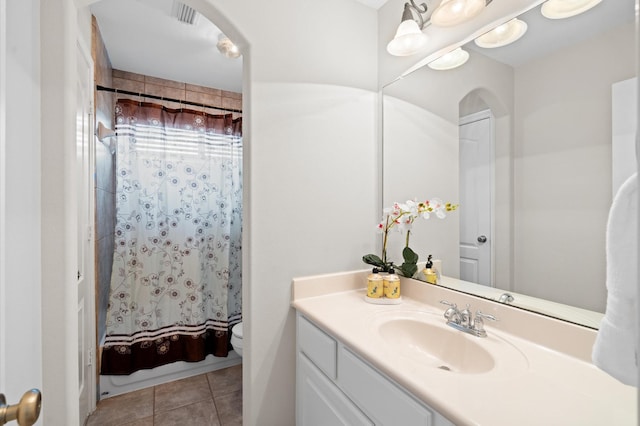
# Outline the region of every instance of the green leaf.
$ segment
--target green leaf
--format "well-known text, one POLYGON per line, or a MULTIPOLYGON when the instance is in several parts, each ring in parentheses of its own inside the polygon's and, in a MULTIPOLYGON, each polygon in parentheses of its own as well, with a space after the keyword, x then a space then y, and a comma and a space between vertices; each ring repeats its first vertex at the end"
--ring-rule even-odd
POLYGON ((408 263, 406 262, 401 265, 398 269, 404 277, 411 278, 416 273, 418 269, 416 263, 408 263))
POLYGON ((408 246, 403 249, 403 250, 402 254, 405 261, 405 263, 413 264, 417 264, 419 256, 409 247, 408 246))
POLYGON ((378 256, 374 254, 369 254, 364 256, 363 256, 362 260, 364 261, 362 262, 378 267, 383 267, 385 266, 381 258, 378 256))

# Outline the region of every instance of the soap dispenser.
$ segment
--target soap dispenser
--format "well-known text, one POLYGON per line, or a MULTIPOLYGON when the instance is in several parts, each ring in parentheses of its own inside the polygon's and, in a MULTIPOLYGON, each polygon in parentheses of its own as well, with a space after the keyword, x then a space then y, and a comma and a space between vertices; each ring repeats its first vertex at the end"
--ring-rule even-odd
POLYGON ((383 298, 383 289, 384 285, 383 281, 383 277, 379 274, 379 270, 377 268, 373 268, 372 273, 368 275, 367 280, 367 297, 372 298, 383 298))
POLYGON ((438 283, 438 279, 436 271, 433 268, 432 257, 431 253, 428 257, 427 262, 423 271, 423 273, 425 277, 426 282, 432 284, 436 284, 438 283))
POLYGON ((384 277, 384 296, 389 299, 398 299, 400 296, 400 279, 393 269, 389 270, 389 274, 384 277))

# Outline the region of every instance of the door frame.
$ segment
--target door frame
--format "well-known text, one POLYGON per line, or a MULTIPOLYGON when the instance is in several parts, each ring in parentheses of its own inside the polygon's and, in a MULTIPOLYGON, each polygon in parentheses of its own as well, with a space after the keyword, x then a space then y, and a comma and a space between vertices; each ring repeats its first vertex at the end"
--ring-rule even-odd
POLYGON ((491 243, 490 248, 490 280, 489 287, 495 287, 495 232, 496 228, 495 219, 495 168, 495 117, 490 108, 466 115, 459 118, 458 128, 463 125, 478 121, 485 119, 489 119, 490 127, 489 140, 490 148, 490 181, 489 185, 490 195, 490 224, 491 228, 489 238, 491 243))
MULTIPOLYGON (((79 36, 77 42, 77 69, 80 69, 81 61, 87 64, 87 73, 86 80, 87 86, 85 91, 87 98, 83 100, 83 104, 88 106, 89 115, 87 119, 88 123, 87 148, 88 155, 84 163, 78 166, 86 173, 81 177, 87 181, 76 182, 77 189, 86 190, 87 199, 82 199, 78 192, 78 207, 81 207, 81 203, 86 203, 88 211, 81 210, 88 215, 88 222, 83 224, 84 217, 78 217, 78 236, 82 238, 82 243, 79 242, 78 250, 82 250, 84 245, 86 249, 82 255, 84 275, 86 290, 85 295, 87 302, 84 306, 83 325, 84 329, 88 331, 89 338, 85 341, 84 352, 78 361, 88 363, 89 368, 86 379, 88 396, 88 415, 95 410, 97 394, 97 382, 96 359, 97 349, 95 269, 95 184, 95 136, 94 73, 94 62, 90 50, 79 36)), ((78 347, 80 348, 84 338, 78 334, 78 347)), ((82 77, 77 75, 77 85, 82 83, 82 77)), ((81 423, 85 420, 80 418, 81 423)))

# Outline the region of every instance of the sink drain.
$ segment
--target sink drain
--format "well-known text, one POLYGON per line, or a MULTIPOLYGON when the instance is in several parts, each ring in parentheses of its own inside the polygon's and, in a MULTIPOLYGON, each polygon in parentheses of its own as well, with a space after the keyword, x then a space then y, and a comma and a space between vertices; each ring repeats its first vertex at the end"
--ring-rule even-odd
POLYGON ((447 371, 451 371, 451 370, 448 366, 442 365, 436 368, 441 369, 447 371))

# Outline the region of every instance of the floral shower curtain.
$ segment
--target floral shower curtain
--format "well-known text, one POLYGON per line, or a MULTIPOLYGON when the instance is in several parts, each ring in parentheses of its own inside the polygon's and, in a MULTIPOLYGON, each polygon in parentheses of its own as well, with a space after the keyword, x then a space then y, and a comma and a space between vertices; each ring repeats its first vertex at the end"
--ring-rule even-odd
POLYGON ((102 353, 101 374, 126 374, 176 361, 201 361, 208 354, 224 356, 228 355, 230 327, 241 320, 242 139, 241 118, 233 119, 231 114, 211 115, 189 110, 171 110, 158 105, 120 99, 115 110, 117 141, 116 239, 109 304, 107 314, 107 334, 102 353))

